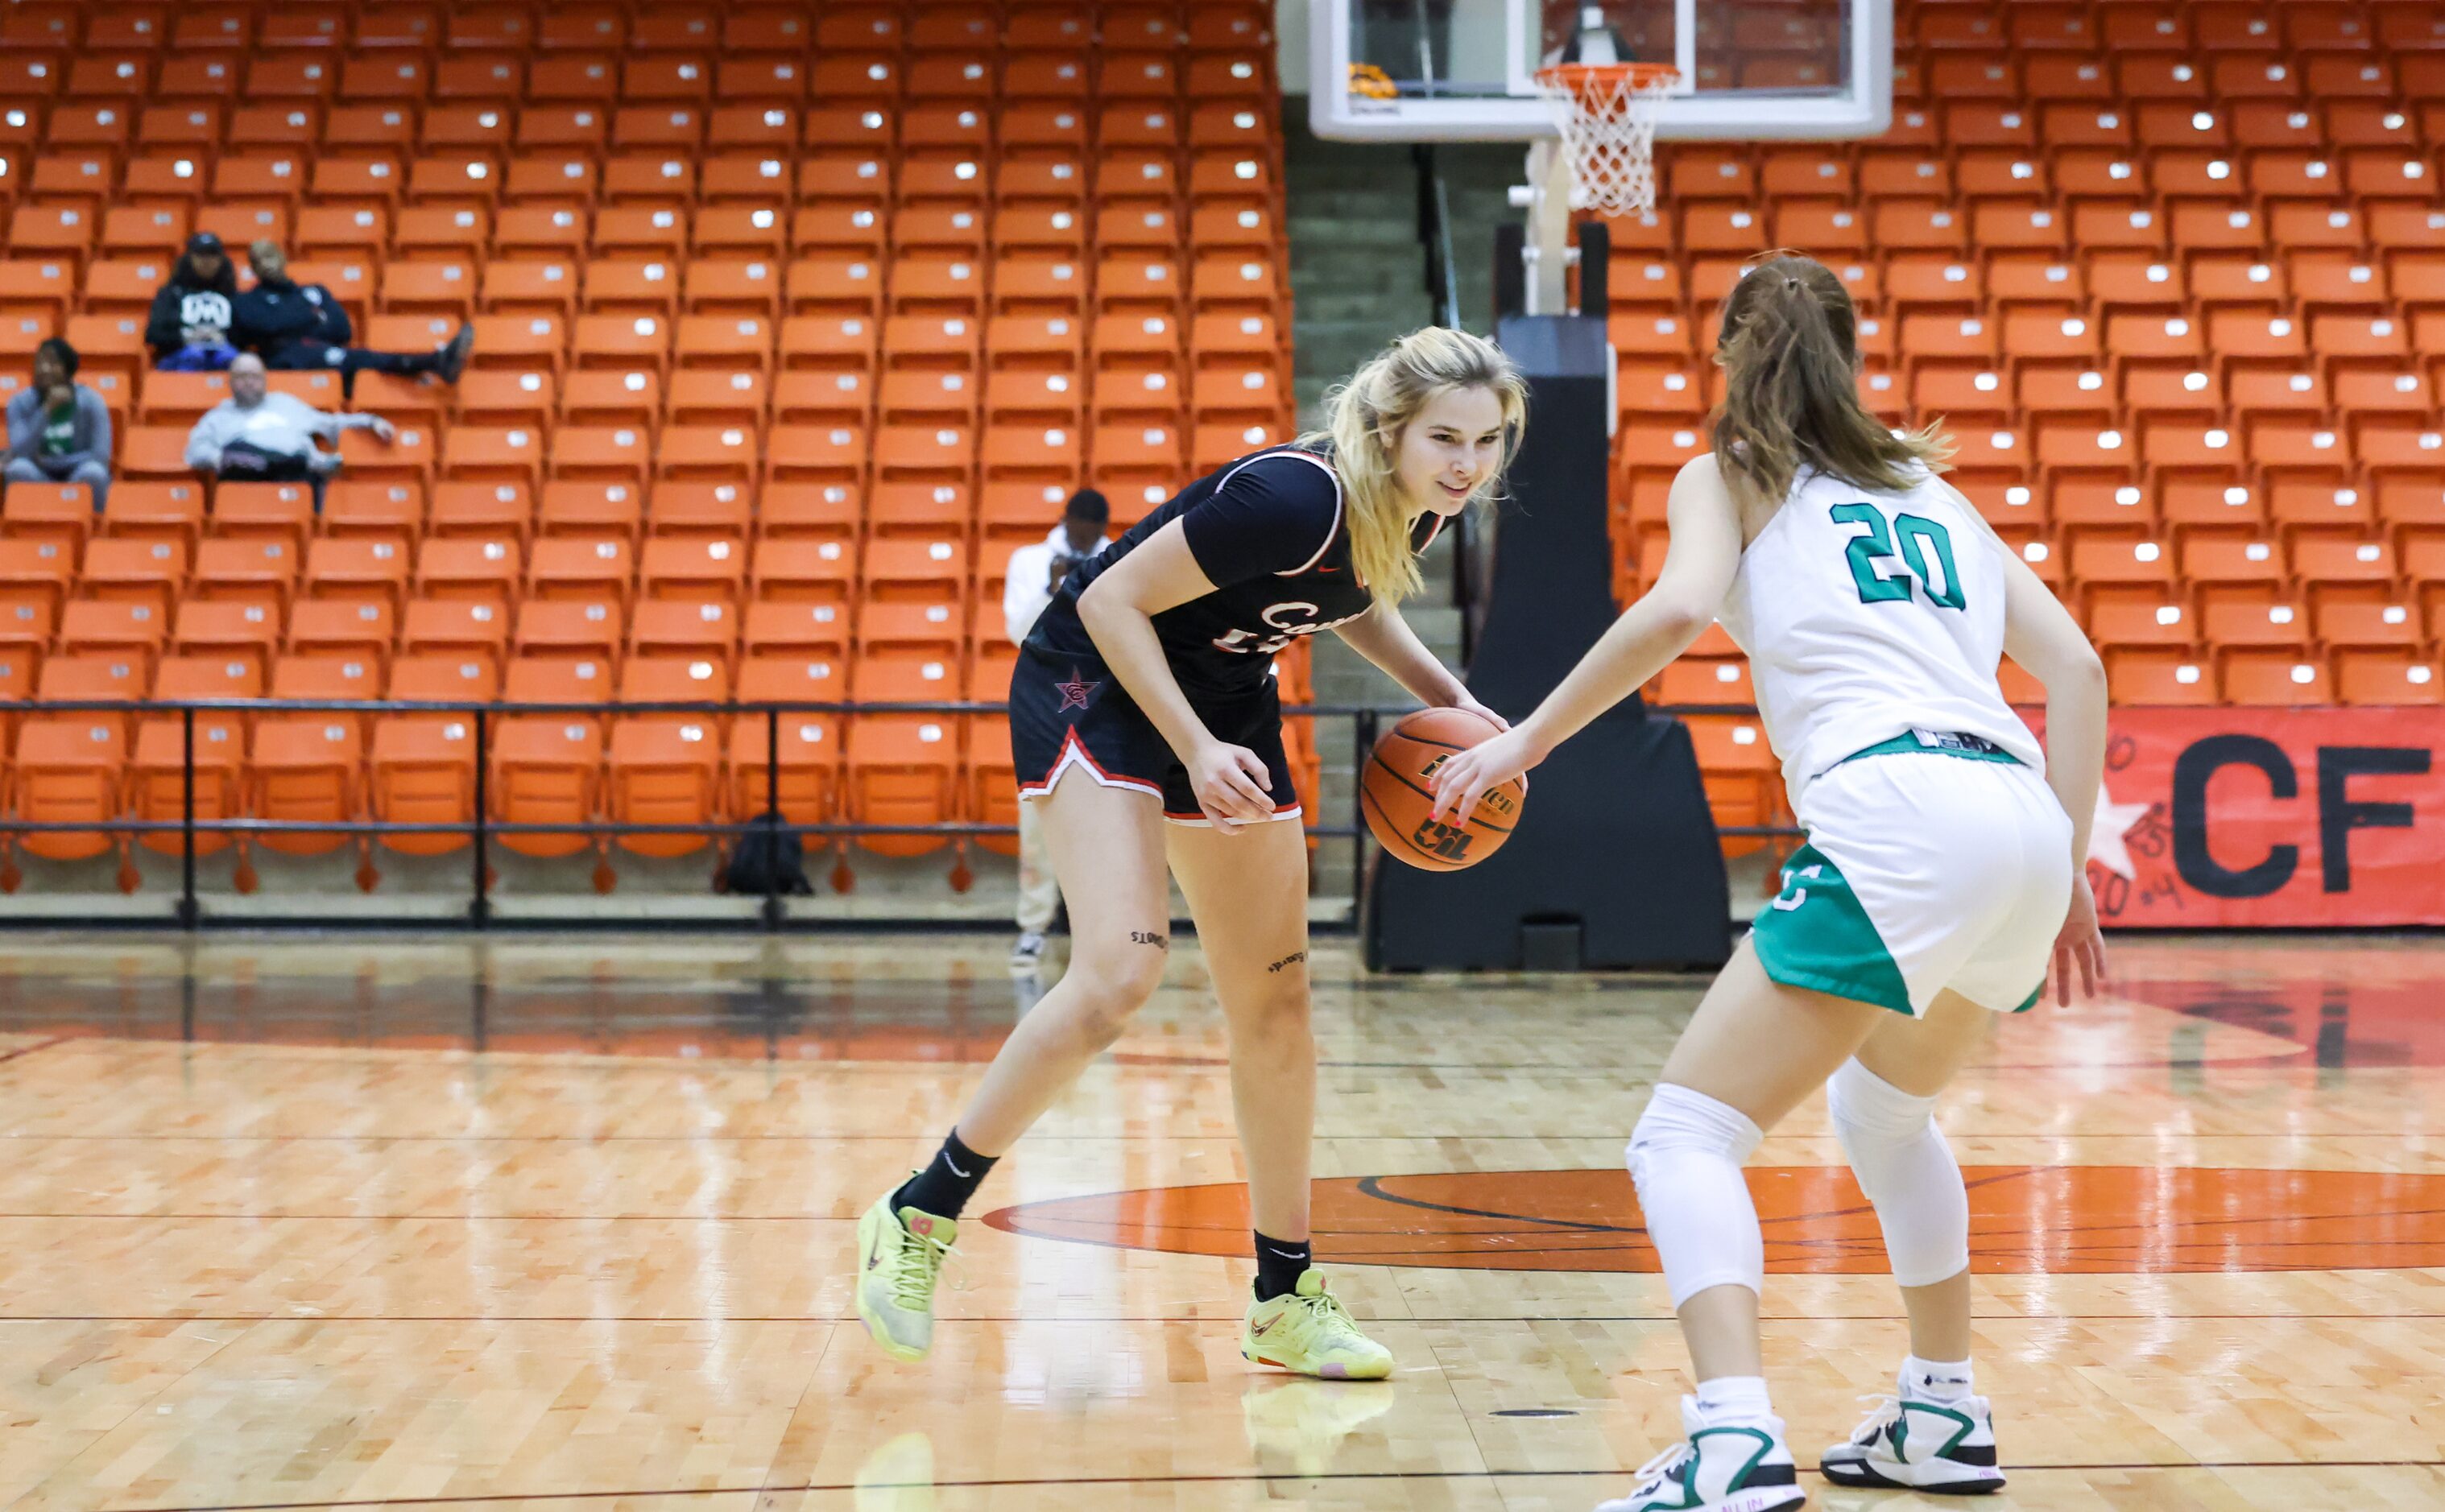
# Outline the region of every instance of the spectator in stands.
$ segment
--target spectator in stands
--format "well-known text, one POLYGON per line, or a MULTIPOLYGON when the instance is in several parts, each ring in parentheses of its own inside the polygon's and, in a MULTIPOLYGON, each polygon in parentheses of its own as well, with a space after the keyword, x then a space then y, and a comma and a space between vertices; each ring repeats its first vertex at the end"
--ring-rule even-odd
POLYGON ((203 231, 194 234, 151 307, 145 338, 160 369, 176 371, 218 371, 228 367, 236 353, 229 339, 237 291, 235 271, 218 235, 203 231))
POLYGON ((330 414, 319 411, 294 396, 269 392, 266 367, 260 356, 242 354, 229 367, 232 396, 205 414, 194 426, 184 458, 197 472, 225 480, 246 482, 313 481, 319 509, 322 485, 343 466, 339 453, 317 448, 317 439, 336 441, 342 431, 366 429, 386 443, 396 432, 389 421, 371 414, 330 414))
MULTIPOLYGON (((1021 644, 1073 567, 1110 546, 1108 500, 1093 489, 1081 489, 1069 498, 1061 522, 1040 542, 1022 546, 1013 552, 1006 569, 1003 605, 1006 631, 1013 644, 1021 644)), ((1057 883, 1044 843, 1036 804, 1019 804, 1019 890, 1015 918, 1019 933, 1010 959, 1014 971, 1033 972, 1038 965, 1061 900, 1057 883)))
POLYGON ((365 369, 405 377, 432 375, 450 384, 457 382, 473 345, 473 327, 463 323, 452 340, 429 353, 417 354, 372 351, 352 346, 353 326, 339 299, 323 284, 299 285, 289 277, 285 252, 271 240, 251 243, 248 254, 256 284, 235 298, 234 343, 240 347, 257 353, 269 368, 279 370, 337 369, 343 376, 343 394, 352 398, 355 374, 365 369))
POLYGON ((111 477, 112 422, 106 402, 94 389, 75 383, 80 355, 66 341, 54 337, 41 343, 34 355, 31 384, 8 401, 5 481, 69 483, 89 487, 97 512, 104 505, 111 477))

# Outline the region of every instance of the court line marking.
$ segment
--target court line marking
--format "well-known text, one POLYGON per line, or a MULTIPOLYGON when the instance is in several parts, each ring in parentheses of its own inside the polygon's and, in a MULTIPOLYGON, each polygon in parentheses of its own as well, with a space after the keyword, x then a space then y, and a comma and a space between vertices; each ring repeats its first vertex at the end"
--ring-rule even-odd
MULTIPOLYGON (((1316 1482, 1390 1483, 1548 1479, 1627 1478, 1633 1468, 1386 1472, 1328 1472, 1318 1475, 1225 1474, 1128 1477, 1065 1477, 875 1482, 768 1484, 750 1486, 475 1493, 453 1496, 212 1503, 159 1508, 153 1512, 300 1512, 304 1509, 401 1506, 451 1506, 492 1502, 595 1501, 629 1498, 745 1497, 856 1490, 984 1489, 1029 1487, 1309 1484, 1316 1482)), ((2053 1473, 2214 1471, 2244 1469, 2431 1468, 2445 1465, 2445 1459, 2412 1460, 2117 1463, 2000 1465, 2008 1472, 2030 1475, 2053 1473)), ((1802 1476, 1822 1478, 1818 1471, 1802 1469, 1802 1476)))
MULTIPOLYGON (((844 1143, 904 1143, 940 1139, 940 1126, 900 1133, 761 1133, 585 1134, 266 1134, 197 1132, 159 1133, 98 1133, 0 1130, 0 1140, 75 1142, 207 1142, 266 1144, 556 1144, 682 1143, 699 1144, 797 1142, 844 1143)), ((1327 1133, 1316 1136, 1320 1142, 1426 1143, 1460 1140, 1477 1143, 1525 1141, 1550 1144, 1578 1139, 1612 1147, 1620 1135, 1404 1131, 1400 1133, 1327 1133)), ((2403 1136, 2358 1131, 2308 1129, 2268 1133, 2237 1132, 2190 1136, 2196 1142, 2346 1140, 2386 1145, 2398 1155, 2403 1136)), ((1153 1135, 1031 1132, 1026 1137, 1031 1147, 1051 1143, 1142 1143, 1172 1146, 1231 1143, 1235 1137, 1224 1133, 1174 1140, 1153 1135)), ((2068 1132, 1953 1129, 1962 1138, 2022 1139, 2056 1144, 2090 1140, 2151 1140, 2154 1132, 2068 1132)), ((2435 1172, 2380 1167, 2304 1166, 2236 1168, 2333 1171, 2344 1173, 2425 1175, 2435 1172)), ((1833 1134, 1798 1130, 1767 1134, 1767 1141, 1832 1141, 1833 1134)), ((1494 1171, 1452 1170, 1391 1173, 1383 1179, 1499 1174, 1494 1171)), ((2052 1168, 2070 1168, 2081 1163, 2056 1163, 2052 1168)), ((1587 1170, 1616 1168, 1611 1165, 1587 1170)))
POLYGON ((24 1046, 0 1055, 0 1064, 17 1060, 53 1047, 88 1036, 77 1035, 61 1035, 50 1039, 28 1046, 24 1046))
MULTIPOLYGON (((479 1315, 364 1314, 338 1310, 308 1313, 214 1314, 186 1312, 131 1315, 0 1314, 0 1326, 47 1323, 148 1324, 167 1321, 237 1324, 284 1323, 484 1323, 488 1324, 679 1323, 799 1325, 855 1321, 854 1312, 838 1315, 549 1315, 495 1314, 479 1315)), ((2284 1323, 2323 1320, 2445 1322, 2445 1313, 2192 1313, 2169 1315, 2050 1312, 2042 1316, 2021 1313, 1976 1313, 1977 1321, 1992 1324, 2064 1321, 2154 1323, 2165 1321, 2212 1320, 2284 1323)), ((1673 1314, 1647 1315, 1567 1315, 1368 1316, 1368 1322, 1400 1325, 1532 1325, 1549 1323, 1674 1323, 1673 1314)), ((1039 1316, 974 1315, 937 1319, 938 1329, 973 1325, 1043 1324, 1214 1324, 1219 1328, 1237 1327, 1226 1318, 1193 1315, 1104 1316, 1066 1315, 1055 1320, 1039 1316)), ((1762 1313, 1764 1323, 1904 1323, 1905 1314, 1845 1313, 1838 1315, 1762 1313)))

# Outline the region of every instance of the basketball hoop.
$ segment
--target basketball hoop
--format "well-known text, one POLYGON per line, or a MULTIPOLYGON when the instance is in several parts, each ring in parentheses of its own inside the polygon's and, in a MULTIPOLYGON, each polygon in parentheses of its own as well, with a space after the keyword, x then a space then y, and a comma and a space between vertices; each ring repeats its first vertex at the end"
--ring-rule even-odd
POLYGON ((1534 77, 1540 94, 1555 107, 1573 177, 1573 205, 1607 215, 1633 215, 1652 209, 1655 194, 1652 161, 1653 137, 1666 99, 1681 77, 1677 69, 1668 65, 1637 64, 1558 64, 1540 69, 1534 77))

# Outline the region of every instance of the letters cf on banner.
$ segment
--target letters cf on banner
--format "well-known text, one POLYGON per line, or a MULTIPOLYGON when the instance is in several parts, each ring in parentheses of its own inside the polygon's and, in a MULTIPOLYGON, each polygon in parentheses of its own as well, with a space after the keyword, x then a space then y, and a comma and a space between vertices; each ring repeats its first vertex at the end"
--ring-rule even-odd
POLYGON ((2445 708, 2134 709, 2112 711, 2106 773, 2088 859, 2103 919, 2110 925, 2193 928, 2445 924, 2445 798, 2436 783, 2436 751, 2445 744, 2445 708))

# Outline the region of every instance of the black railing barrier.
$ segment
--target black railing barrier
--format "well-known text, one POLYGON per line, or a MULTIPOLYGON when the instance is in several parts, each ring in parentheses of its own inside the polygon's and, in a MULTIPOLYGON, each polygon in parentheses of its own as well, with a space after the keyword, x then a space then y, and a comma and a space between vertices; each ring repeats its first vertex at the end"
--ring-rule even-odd
MULTIPOLYGON (((527 823, 493 818, 490 798, 491 743, 497 719, 569 716, 599 719, 649 715, 692 716, 708 719, 763 717, 766 814, 780 811, 780 730, 784 716, 1005 716, 1008 705, 996 701, 639 701, 544 702, 263 699, 259 700, 43 700, 0 701, 0 714, 18 722, 60 715, 109 714, 136 720, 177 715, 181 733, 181 812, 176 819, 28 820, 0 810, 0 838, 52 832, 97 833, 121 838, 174 833, 179 835, 180 885, 171 917, 191 931, 204 923, 196 872, 198 836, 299 833, 358 837, 459 834, 471 840, 472 874, 467 922, 479 927, 492 922, 490 848, 494 837, 531 834, 605 838, 636 835, 687 835, 725 840, 774 827, 768 816, 677 825, 597 819, 527 823), (196 717, 215 712, 258 719, 289 715, 470 716, 473 812, 467 820, 442 822, 325 819, 204 818, 196 813, 196 717)), ((958 840, 1016 835, 1016 826, 960 821, 912 826, 843 821, 795 825, 779 820, 803 835, 830 839, 911 835, 958 840)), ((1405 706, 1284 704, 1285 719, 1352 719, 1357 753, 1372 751, 1384 720, 1409 712, 1405 706)), ((1353 840, 1351 879, 1353 899, 1364 896, 1369 835, 1353 782, 1347 823, 1306 825, 1309 837, 1353 840)), ((1651 715, 1755 716, 1752 704, 1649 705, 1651 715)), ((1790 826, 1720 826, 1719 833, 1735 838, 1799 838, 1804 831, 1790 826)), ((758 914, 767 928, 780 929, 786 918, 775 872, 758 914)), ((14 911, 0 908, 0 924, 14 911)))

